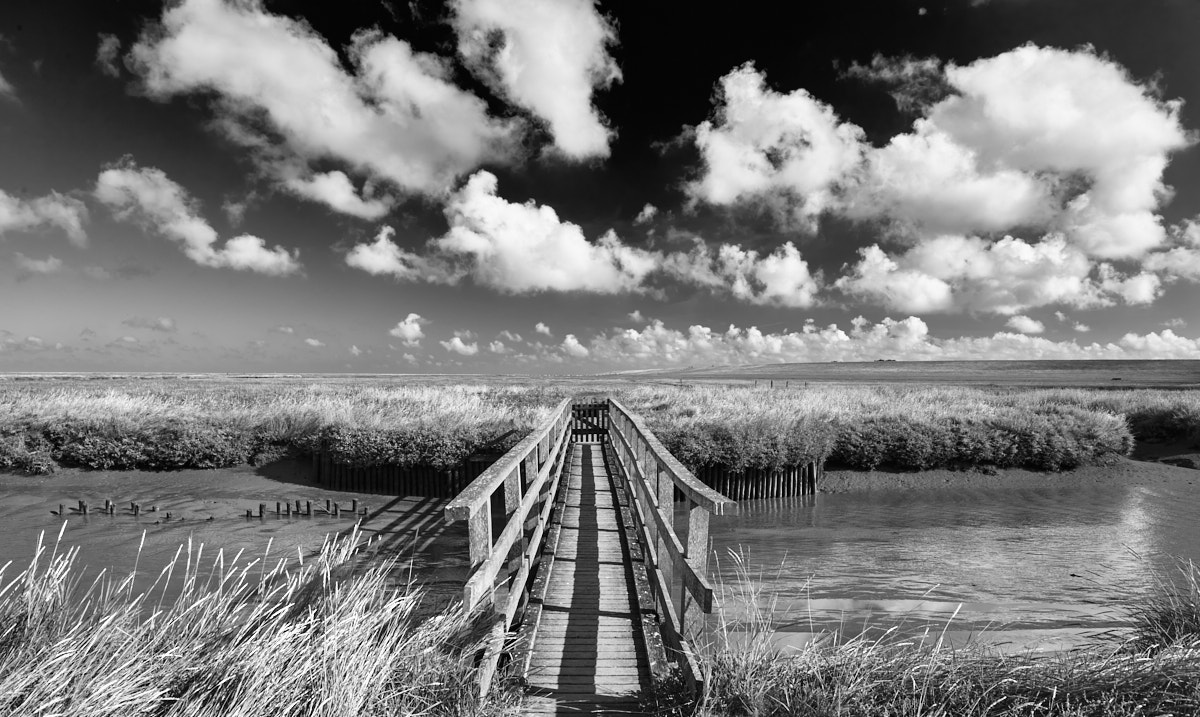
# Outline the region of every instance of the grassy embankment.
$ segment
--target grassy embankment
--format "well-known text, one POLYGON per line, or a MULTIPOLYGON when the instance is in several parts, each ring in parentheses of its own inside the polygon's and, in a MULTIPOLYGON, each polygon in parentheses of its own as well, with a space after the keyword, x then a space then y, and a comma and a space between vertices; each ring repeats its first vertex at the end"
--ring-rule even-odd
POLYGON ((1200 569, 1188 561, 1173 577, 1161 579, 1146 603, 1135 609, 1134 635, 1128 642, 1096 645, 1066 653, 1048 655, 1000 653, 983 646, 951 648, 935 633, 923 639, 899 639, 894 630, 876 638, 828 639, 787 653, 772 647, 770 605, 743 572, 738 607, 746 611, 738 622, 720 614, 720 627, 702 657, 707 689, 698 705, 688 705, 680 711, 702 715, 837 715, 841 717, 1054 717, 1176 715, 1200 715, 1200 569))
POLYGON ((476 630, 471 617, 455 606, 429 617, 420 588, 393 582, 394 565, 385 562, 353 570, 356 536, 326 544, 319 554, 299 564, 215 559, 192 545, 164 570, 154 588, 134 594, 132 575, 120 580, 105 576, 90 585, 79 585, 82 572, 73 555, 43 550, 32 567, 16 575, 0 573, 0 715, 83 717, 266 715, 313 717, 486 714, 499 711, 508 695, 499 691, 491 704, 474 698, 476 630), (162 589, 169 582, 178 597, 163 601, 162 589))
POLYGON ((699 386, 682 387, 562 382, 548 385, 408 385, 385 381, 359 383, 248 379, 219 382, 187 380, 0 384, 0 469, 36 473, 62 466, 107 469, 149 469, 214 468, 266 461, 292 451, 305 455, 320 446, 341 464, 451 467, 515 429, 496 448, 504 450, 545 417, 560 397, 585 390, 612 393, 644 417, 672 452, 690 467, 773 470, 819 460, 863 471, 883 466, 909 470, 985 466, 1055 471, 1109 461, 1130 451, 1135 439, 1200 442, 1200 391, 1057 389, 991 389, 948 386, 869 386, 817 385, 790 388, 699 386))
POLYGON ((912 470, 981 466, 1056 471, 1110 460, 1131 450, 1135 440, 1186 441, 1200 445, 1200 391, 1049 389, 990 389, 944 386, 840 386, 816 385, 804 388, 728 387, 640 387, 627 390, 622 397, 634 411, 641 413, 671 451, 690 467, 723 466, 732 469, 776 469, 817 459, 863 471, 883 466, 912 470))
POLYGON ((539 389, 494 386, 313 383, 298 381, 254 381, 202 382, 145 380, 129 382, 20 383, 0 384, 0 469, 42 474, 63 466, 110 470, 212 468, 261 463, 291 452, 308 453, 322 445, 338 461, 363 465, 422 465, 446 468, 459 464, 465 457, 516 429, 499 447, 504 450, 547 416, 551 403, 539 389))

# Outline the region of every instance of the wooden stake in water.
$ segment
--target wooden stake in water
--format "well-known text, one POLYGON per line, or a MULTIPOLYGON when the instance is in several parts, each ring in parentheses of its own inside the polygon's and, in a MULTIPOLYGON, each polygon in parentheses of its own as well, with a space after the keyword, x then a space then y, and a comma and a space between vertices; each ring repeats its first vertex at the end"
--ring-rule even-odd
POLYGON ((277 517, 281 515, 282 514, 282 510, 281 503, 277 500, 276 505, 275 512, 277 517))
POLYGON ((332 505, 333 509, 333 513, 334 517, 340 517, 340 507, 335 501, 332 505))
POLYGON ((357 515, 358 511, 358 500, 356 499, 352 499, 352 513, 357 515))
POLYGON ((266 504, 264 503, 260 503, 258 509, 258 517, 263 518, 264 516, 266 504))
POLYGON ((311 501, 305 501, 305 513, 306 517, 311 517, 312 514, 311 501))
POLYGON ((132 508, 134 516, 140 515, 140 504, 133 502, 132 504, 132 508))

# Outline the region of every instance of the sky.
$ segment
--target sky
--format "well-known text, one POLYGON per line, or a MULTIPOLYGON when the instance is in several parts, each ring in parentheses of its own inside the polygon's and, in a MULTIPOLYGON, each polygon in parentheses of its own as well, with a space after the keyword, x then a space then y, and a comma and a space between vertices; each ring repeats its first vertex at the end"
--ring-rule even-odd
POLYGON ((616 370, 790 362, 965 359, 1200 358, 1200 5, 1192 0, 847 0, 835 3, 741 2, 712 13, 686 2, 610 3, 581 0, 363 0, 336 4, 288 0, 202 0, 51 3, 9 0, 0 5, 0 371, 596 373, 616 370))

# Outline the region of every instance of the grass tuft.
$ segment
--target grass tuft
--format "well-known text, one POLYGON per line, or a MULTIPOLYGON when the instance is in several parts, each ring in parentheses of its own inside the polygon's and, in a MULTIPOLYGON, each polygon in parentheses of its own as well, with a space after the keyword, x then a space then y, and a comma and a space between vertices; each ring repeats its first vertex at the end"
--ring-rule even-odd
POLYGON ((209 572, 200 567, 207 557, 202 545, 187 545, 147 591, 134 592, 132 574, 121 579, 100 578, 84 586, 76 552, 40 545, 31 567, 10 577, 0 572, 0 714, 79 716, 285 715, 295 717, 357 715, 455 715, 488 713, 500 703, 480 703, 474 696, 473 656, 479 645, 473 619, 458 607, 428 609, 425 592, 407 583, 393 584, 393 563, 356 565, 357 535, 328 541, 314 557, 268 565, 211 555, 209 572))

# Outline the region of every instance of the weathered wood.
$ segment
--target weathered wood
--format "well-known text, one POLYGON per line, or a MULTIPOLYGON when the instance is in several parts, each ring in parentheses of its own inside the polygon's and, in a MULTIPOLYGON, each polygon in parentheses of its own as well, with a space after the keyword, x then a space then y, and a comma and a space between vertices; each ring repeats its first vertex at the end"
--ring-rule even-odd
POLYGON ((477 512, 488 506, 491 496, 504 480, 506 476, 540 444, 548 445, 547 441, 552 433, 557 434, 568 417, 571 403, 570 399, 566 399, 557 406, 550 419, 532 432, 474 480, 455 497, 447 506, 445 510, 447 520, 453 521, 469 518, 477 512))
POLYGON ((632 429, 642 437, 648 448, 655 456, 664 470, 671 475, 677 487, 692 501, 705 507, 713 514, 721 514, 736 507, 736 502, 729 499, 700 482, 694 475, 663 447, 657 438, 644 424, 641 419, 631 412, 616 400, 609 398, 610 412, 617 411, 632 424, 632 429))

